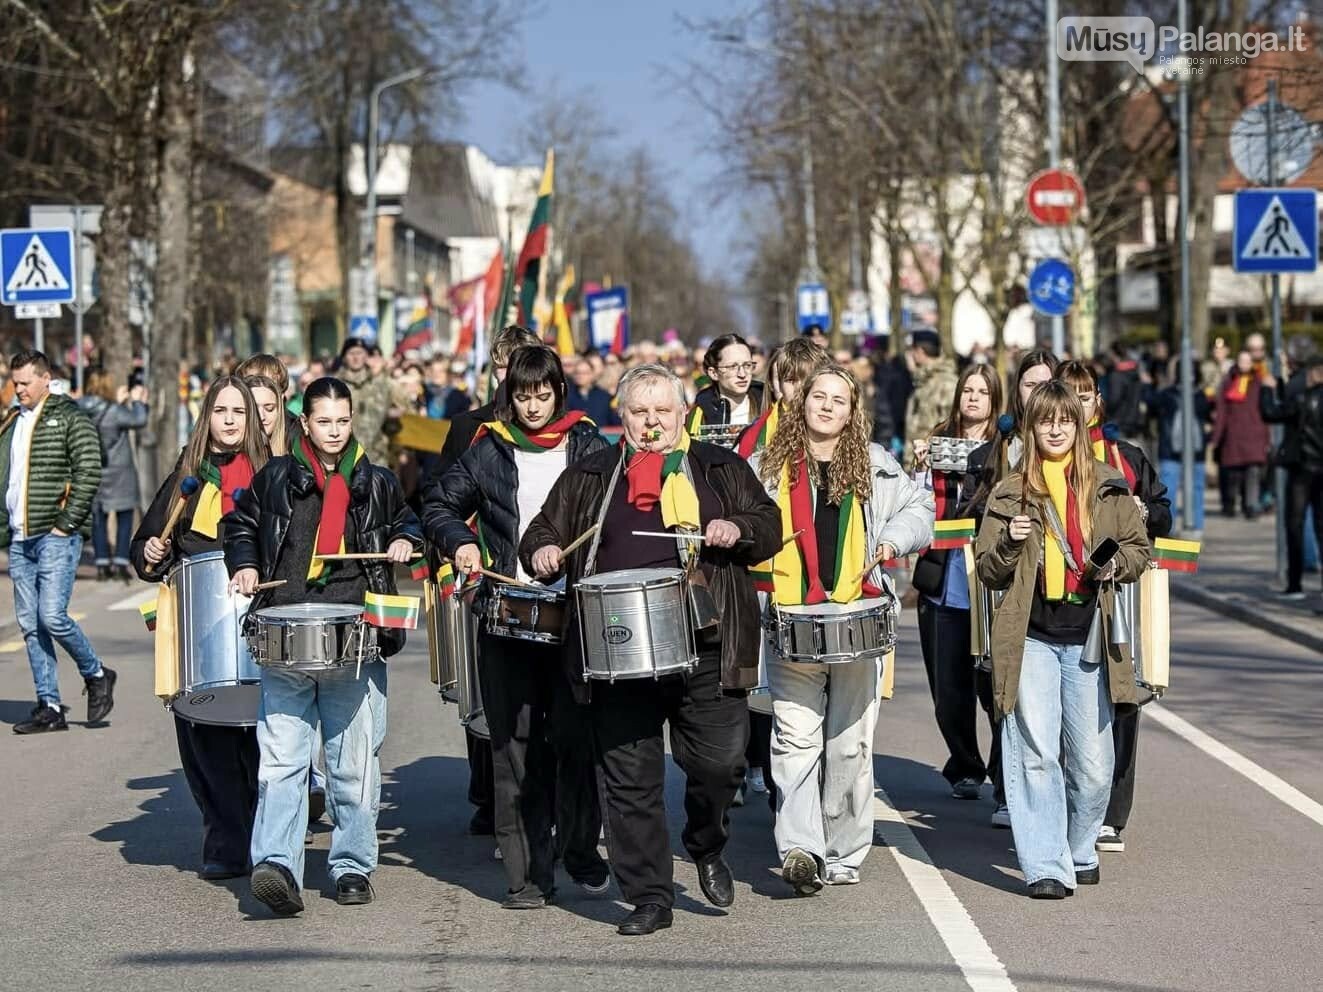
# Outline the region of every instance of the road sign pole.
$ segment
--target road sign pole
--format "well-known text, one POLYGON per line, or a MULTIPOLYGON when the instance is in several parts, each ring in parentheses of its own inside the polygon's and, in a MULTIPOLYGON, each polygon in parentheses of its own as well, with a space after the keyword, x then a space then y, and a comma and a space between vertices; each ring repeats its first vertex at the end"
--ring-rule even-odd
MULTIPOLYGON (((1279 581, 1286 582, 1285 472, 1281 467, 1274 467, 1273 473, 1276 526, 1276 570, 1279 581)), ((1272 371, 1274 379, 1280 379, 1282 375, 1282 343, 1280 275, 1275 271, 1271 276, 1272 371)), ((1277 174, 1275 155, 1275 136, 1277 93, 1277 79, 1269 79, 1267 83, 1267 157, 1270 188, 1277 185, 1277 174)), ((1274 450, 1280 448, 1283 432, 1283 426, 1279 424, 1272 427, 1272 438, 1274 450)))
POLYGON ((40 352, 44 352, 44 323, 42 318, 39 317, 35 319, 34 338, 34 349, 40 352))
MULTIPOLYGON (((1055 37, 1058 8, 1057 0, 1046 0, 1047 109, 1049 140, 1049 165, 1054 169, 1060 166, 1060 114, 1059 91, 1059 67, 1055 47, 1055 37)), ((1055 316, 1051 318, 1052 336, 1052 350, 1059 358, 1064 354, 1065 346, 1064 317, 1055 316)))
MULTIPOLYGON (((1182 332, 1180 365, 1182 417, 1182 528, 1187 532, 1195 530, 1194 504, 1195 478, 1194 468, 1196 428, 1194 408, 1194 375, 1191 326, 1192 310, 1190 273, 1189 216, 1189 88, 1188 73, 1182 72, 1179 77, 1179 201, 1181 328, 1182 332)), ((1178 10, 1179 30, 1183 37, 1186 30, 1187 0, 1180 0, 1178 10)))
POLYGON ((75 274, 73 307, 75 320, 74 344, 75 350, 75 388, 78 394, 82 395, 84 384, 83 315, 82 283, 78 280, 84 275, 78 270, 81 253, 82 225, 82 205, 73 205, 74 221, 74 250, 72 266, 75 274))

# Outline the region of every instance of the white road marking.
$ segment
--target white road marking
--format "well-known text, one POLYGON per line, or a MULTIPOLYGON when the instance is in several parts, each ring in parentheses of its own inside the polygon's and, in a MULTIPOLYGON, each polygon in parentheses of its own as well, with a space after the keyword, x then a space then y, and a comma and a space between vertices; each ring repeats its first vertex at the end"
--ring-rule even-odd
POLYGON ((154 585, 134 593, 122 600, 115 603, 108 607, 108 611, 121 611, 136 610, 143 604, 156 599, 158 594, 158 588, 154 585))
POLYGON ((900 813, 895 808, 884 790, 877 787, 874 805, 874 817, 891 853, 958 967, 972 992, 1016 992, 1016 987, 969 914, 900 813))
POLYGON ((1144 712, 1165 728, 1246 778, 1285 804, 1318 824, 1323 826, 1323 806, 1276 775, 1229 747, 1165 708, 1153 703, 1144 707, 1144 712))

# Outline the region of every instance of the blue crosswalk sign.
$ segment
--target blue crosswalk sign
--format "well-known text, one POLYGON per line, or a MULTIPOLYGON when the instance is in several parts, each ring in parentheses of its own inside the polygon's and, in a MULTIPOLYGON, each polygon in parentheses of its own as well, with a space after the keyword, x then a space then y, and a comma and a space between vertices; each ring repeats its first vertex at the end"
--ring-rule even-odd
POLYGON ((0 302, 10 306, 26 303, 71 303, 75 301, 76 285, 72 230, 64 229, 27 229, 0 230, 0 302))
POLYGON ((351 316, 348 336, 352 338, 358 338, 368 345, 372 345, 376 343, 379 331, 379 321, 376 315, 355 314, 351 316))
POLYGON ((1246 273, 1274 273, 1315 272, 1318 259, 1318 220, 1317 191, 1310 189, 1244 189, 1236 191, 1234 202, 1233 265, 1235 271, 1246 273))

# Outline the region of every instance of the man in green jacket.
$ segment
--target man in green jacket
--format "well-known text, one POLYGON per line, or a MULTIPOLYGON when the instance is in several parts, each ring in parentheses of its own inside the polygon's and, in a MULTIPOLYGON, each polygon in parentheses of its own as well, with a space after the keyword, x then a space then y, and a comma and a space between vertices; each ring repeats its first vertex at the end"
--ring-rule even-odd
POLYGON ((15 733, 29 734, 68 729, 59 693, 55 649, 56 641, 73 658, 87 685, 89 725, 104 720, 112 708, 116 672, 102 665, 83 632, 67 613, 92 504, 101 478, 101 452, 97 430, 71 399, 50 392, 51 372, 47 357, 39 351, 21 351, 10 360, 11 378, 20 405, 7 412, 0 428, 0 489, 6 494, 0 510, 0 548, 8 547, 16 617, 25 642, 39 700, 29 719, 14 726, 15 733))

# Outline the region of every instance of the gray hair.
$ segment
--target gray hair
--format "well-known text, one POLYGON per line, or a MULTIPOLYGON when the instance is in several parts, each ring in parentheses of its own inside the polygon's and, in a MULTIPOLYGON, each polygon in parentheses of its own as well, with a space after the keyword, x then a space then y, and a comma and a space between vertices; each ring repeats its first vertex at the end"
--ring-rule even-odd
POLYGON ((688 405, 684 383, 676 373, 667 366, 660 363, 647 363, 635 367, 627 371, 619 381, 616 395, 618 406, 623 409, 627 404, 627 397, 632 390, 640 385, 663 381, 670 385, 674 390, 679 407, 683 410, 688 405))

